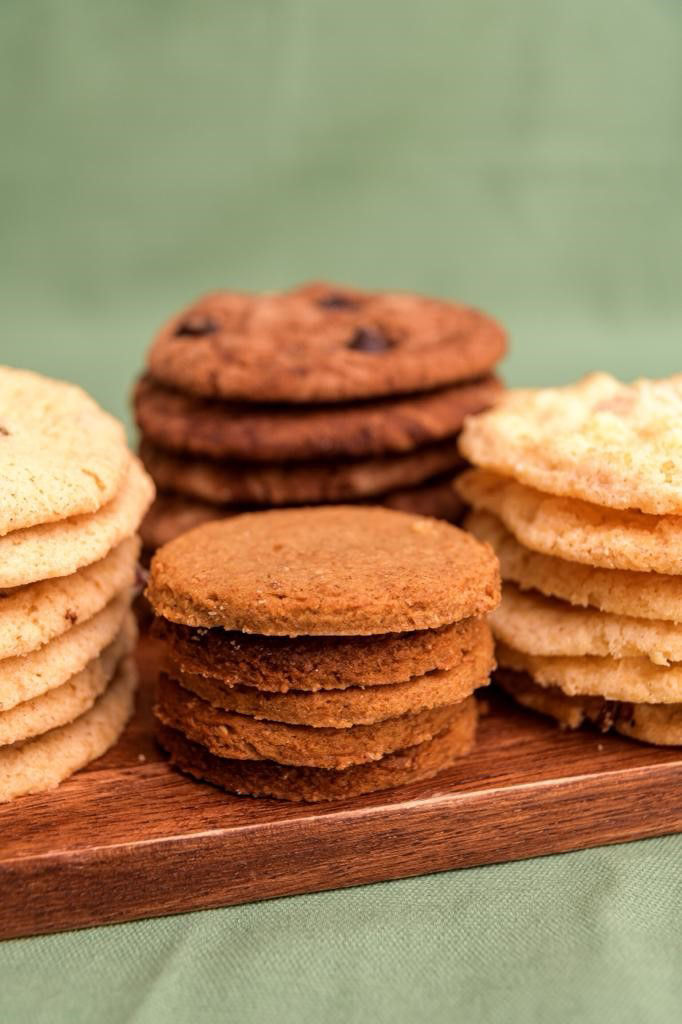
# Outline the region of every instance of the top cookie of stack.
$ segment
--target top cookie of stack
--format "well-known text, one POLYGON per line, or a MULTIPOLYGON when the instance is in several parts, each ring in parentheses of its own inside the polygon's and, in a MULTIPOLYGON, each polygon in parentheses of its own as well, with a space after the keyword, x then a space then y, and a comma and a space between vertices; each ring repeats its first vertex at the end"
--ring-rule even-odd
POLYGON ((77 387, 4 366, 0 370, 0 696, 0 801, 51 787, 105 751, 117 738, 131 712, 135 678, 130 652, 136 636, 130 605, 139 549, 136 531, 152 499, 153 485, 135 457, 128 451, 122 426, 77 387))
POLYGON ((545 712, 573 728, 586 719, 644 741, 665 744, 682 744, 682 375, 662 381, 641 380, 627 387, 606 374, 593 374, 571 387, 509 393, 497 409, 468 421, 461 438, 461 451, 479 467, 464 474, 457 483, 460 493, 475 509, 466 524, 475 535, 494 544, 506 584, 502 604, 493 617, 502 683, 521 703, 545 712))
POLYGON ((502 387, 490 372, 505 350, 505 333, 490 317, 468 307, 404 293, 368 292, 319 283, 280 293, 259 295, 219 292, 207 295, 167 323, 149 350, 148 371, 138 383, 135 398, 136 418, 142 433, 141 455, 161 492, 142 530, 146 547, 153 549, 191 527, 247 508, 368 501, 456 520, 462 507, 448 483, 460 464, 454 440, 467 414, 485 409, 495 401, 502 387))

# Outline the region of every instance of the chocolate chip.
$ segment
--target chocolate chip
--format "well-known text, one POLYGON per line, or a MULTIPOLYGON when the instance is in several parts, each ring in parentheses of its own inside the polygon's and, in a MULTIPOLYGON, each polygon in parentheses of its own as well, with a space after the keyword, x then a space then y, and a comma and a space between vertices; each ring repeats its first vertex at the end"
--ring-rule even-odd
POLYGON ((68 609, 65 613, 65 618, 71 625, 75 625, 78 620, 78 615, 76 611, 72 609, 68 609))
POLYGON ((331 293, 318 299, 317 303, 320 307, 330 309, 353 309, 357 308, 357 304, 355 300, 348 296, 340 293, 331 293))
POLYGON ((218 324, 208 316, 198 314, 194 314, 189 316, 180 323, 173 333, 177 337, 200 337, 214 333, 218 330, 218 324))
POLYGON ((10 436, 10 431, 6 428, 0 424, 0 435, 5 436, 10 436))
POLYGON ((347 347, 354 350, 363 352, 372 353, 385 351, 393 346, 393 342, 384 335, 381 331, 376 328, 359 328, 351 340, 347 343, 347 347))

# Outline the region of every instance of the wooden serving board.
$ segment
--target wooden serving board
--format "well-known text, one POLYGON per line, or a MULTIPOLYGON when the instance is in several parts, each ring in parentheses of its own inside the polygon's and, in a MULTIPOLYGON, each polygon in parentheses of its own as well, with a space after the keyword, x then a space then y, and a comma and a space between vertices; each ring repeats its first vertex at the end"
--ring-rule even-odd
POLYGON ((451 771, 430 782, 336 804, 300 805, 233 797, 177 774, 166 765, 151 736, 150 710, 154 652, 148 641, 139 655, 144 679, 137 715, 121 743, 105 757, 50 794, 26 798, 0 808, 0 938, 22 936, 232 904, 558 852, 682 831, 682 749, 657 749, 594 732, 560 733, 547 719, 520 711, 502 697, 492 699, 490 713, 481 720, 478 748, 451 771))

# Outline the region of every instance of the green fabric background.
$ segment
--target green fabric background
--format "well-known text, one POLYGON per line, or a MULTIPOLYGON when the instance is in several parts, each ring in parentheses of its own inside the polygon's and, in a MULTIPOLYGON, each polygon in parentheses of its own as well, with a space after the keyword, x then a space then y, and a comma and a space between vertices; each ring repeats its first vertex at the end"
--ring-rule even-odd
MULTIPOLYGON (((275 287, 312 277, 412 288, 465 298, 497 313, 510 327, 513 348, 505 370, 512 384, 562 382, 598 366, 626 376, 680 371, 682 284, 682 5, 672 0, 210 0, 5 0, 0 7, 1 208, 3 247, 1 360, 77 380, 120 415, 153 328, 182 302, 209 286, 275 287)), ((682 839, 670 839, 82 933, 7 943, 0 947, 0 1020, 14 1022, 323 1022, 670 1022, 682 1016, 682 839)))

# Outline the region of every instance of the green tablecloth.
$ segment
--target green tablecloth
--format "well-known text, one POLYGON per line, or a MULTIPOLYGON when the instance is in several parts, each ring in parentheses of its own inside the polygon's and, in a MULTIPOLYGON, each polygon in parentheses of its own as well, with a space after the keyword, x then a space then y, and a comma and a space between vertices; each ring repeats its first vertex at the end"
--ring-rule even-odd
MULTIPOLYGON (((196 1, 7 0, 0 9, 3 180, 2 360, 78 380, 120 415, 152 329, 180 303, 210 286, 275 287, 310 277, 421 289, 465 298, 497 313, 510 326, 513 350, 505 369, 512 384, 565 381, 598 366, 626 376, 682 370, 682 7, 674 0, 420 0, 306 0, 196 1)), ((0 1018, 4 1022, 292 1021, 416 1021, 673 1021, 681 1012, 681 838, 668 839, 166 920, 4 944, 0 948, 0 1018)))

